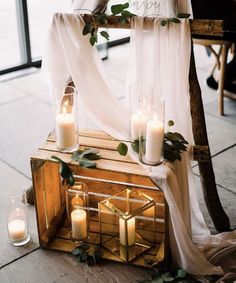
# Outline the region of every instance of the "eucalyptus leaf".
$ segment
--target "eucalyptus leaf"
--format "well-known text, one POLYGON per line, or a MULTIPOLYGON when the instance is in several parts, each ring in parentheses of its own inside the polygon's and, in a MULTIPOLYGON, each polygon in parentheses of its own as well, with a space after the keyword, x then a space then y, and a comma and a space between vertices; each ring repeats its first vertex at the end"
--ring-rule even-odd
POLYGON ((102 31, 101 33, 100 31, 101 37, 102 35, 105 39, 109 40, 109 35, 106 31, 102 31))
POLYGON ((118 145, 117 150, 118 151, 120 155, 125 156, 127 155, 128 149, 127 145, 124 143, 122 142, 118 145))
POLYGON ((191 15, 192 14, 184 13, 180 13, 176 16, 179 18, 189 18, 191 15))
POLYGON ((131 146, 133 151, 137 153, 139 153, 139 140, 133 140, 135 141, 131 142, 131 146))
POLYGON ((169 128, 170 127, 174 126, 174 121, 173 120, 169 120, 168 123, 169 128))
POLYGON ((89 153, 91 154, 87 154, 86 157, 87 159, 92 160, 97 160, 101 159, 101 156, 94 153, 89 153))
POLYGON ((79 160, 79 164, 81 167, 90 168, 96 168, 96 162, 90 160, 84 157, 80 159, 79 160))
POLYGON ((178 23, 177 24, 181 22, 178 18, 170 18, 169 21, 174 23, 178 23))
POLYGON ((73 255, 76 256, 80 255, 81 254, 81 250, 79 248, 75 248, 72 252, 73 255))
POLYGON ((66 164, 63 160, 56 156, 51 156, 51 158, 56 160, 60 162, 61 163, 60 174, 62 178, 66 180, 69 185, 73 186, 74 184, 74 179, 73 174, 70 168, 67 163, 66 164))
POLYGON ((127 2, 123 4, 123 8, 125 9, 129 8, 129 3, 127 2))
POLYGON ((78 150, 74 152, 73 153, 71 159, 72 157, 72 160, 76 161, 80 158, 84 151, 85 150, 78 150))
POLYGON ((98 149, 88 148, 84 150, 82 151, 84 152, 82 152, 80 157, 87 157, 87 155, 91 154, 95 154, 99 153, 99 150, 98 149))
POLYGON ((106 23, 108 22, 106 14, 102 14, 104 13, 97 15, 96 14, 96 18, 99 19, 97 20, 104 24, 108 24, 106 23))
POLYGON ((163 21, 162 19, 160 23, 161 25, 162 26, 166 26, 168 22, 169 21, 163 19, 163 21))
POLYGON ((187 272, 183 269, 179 269, 177 273, 177 277, 180 278, 185 278, 187 274, 187 272))
POLYGON ((123 4, 118 4, 116 5, 112 5, 111 8, 111 12, 115 15, 117 15, 121 13, 126 7, 125 8, 123 4))
POLYGON ((125 10, 121 12, 122 16, 126 17, 130 17, 134 15, 134 14, 126 10, 125 10))
POLYGON ((91 36, 90 39, 90 43, 93 47, 96 42, 96 40, 95 36, 91 36))
POLYGON ((163 276, 164 282, 173 282, 174 280, 174 279, 170 273, 168 272, 164 273, 163 276))
POLYGON ((88 23, 86 23, 84 27, 82 33, 84 34, 82 35, 86 35, 89 34, 92 28, 92 26, 90 22, 88 23))

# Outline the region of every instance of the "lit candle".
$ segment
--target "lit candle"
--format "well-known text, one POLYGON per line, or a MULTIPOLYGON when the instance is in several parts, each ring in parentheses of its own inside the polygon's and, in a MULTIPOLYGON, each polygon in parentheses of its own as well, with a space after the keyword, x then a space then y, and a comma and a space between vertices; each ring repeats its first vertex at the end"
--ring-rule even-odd
POLYGON ((139 139, 139 132, 140 130, 140 134, 143 135, 146 123, 146 117, 140 114, 142 113, 139 112, 134 114, 131 117, 131 136, 132 140, 136 140, 139 139))
POLYGON ((56 117, 56 141, 57 147, 62 149, 65 148, 70 148, 74 147, 77 143, 77 132, 75 118, 73 114, 67 113, 61 113, 63 114, 58 114, 56 117))
POLYGON ((132 246, 135 242, 135 218, 130 218, 132 219, 126 220, 126 221, 120 218, 119 221, 119 226, 120 240, 120 244, 125 246, 126 244, 126 233, 127 231, 128 245, 128 246, 132 246), (127 222, 127 230, 126 232, 125 222, 127 222))
POLYGON ((157 163, 160 161, 161 157, 163 143, 164 133, 164 126, 162 121, 154 120, 152 120, 147 122, 146 133, 146 158, 147 162, 153 163, 157 163))
POLYGON ((72 238, 79 240, 85 239, 87 236, 87 216, 85 211, 81 209, 76 209, 71 212, 72 236, 72 238))
POLYGON ((76 196, 72 198, 71 202, 71 206, 75 208, 78 207, 80 207, 84 205, 84 202, 82 198, 78 196, 76 196))
POLYGON ((8 223, 8 230, 10 239, 14 242, 17 241, 23 240, 26 236, 27 232, 26 231, 26 225, 24 221, 23 220, 15 219, 17 220, 13 220, 8 223))

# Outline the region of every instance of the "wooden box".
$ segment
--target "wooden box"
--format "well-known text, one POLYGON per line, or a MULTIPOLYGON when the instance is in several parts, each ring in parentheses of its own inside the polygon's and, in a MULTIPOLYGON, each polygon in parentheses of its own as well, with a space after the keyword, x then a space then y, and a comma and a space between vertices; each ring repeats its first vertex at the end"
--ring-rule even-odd
MULTIPOLYGON (((58 151, 55 144, 55 136, 51 133, 46 142, 37 151, 36 155, 31 157, 31 164, 34 189, 39 241, 41 247, 61 251, 70 252, 76 247, 74 242, 69 239, 65 213, 65 187, 61 182, 61 177, 59 173, 59 164, 50 158, 51 156, 56 155, 69 164, 77 181, 81 181, 86 183, 88 187, 90 207, 92 207, 90 214, 90 236, 89 243, 93 245, 99 245, 98 202, 127 188, 131 188, 135 190, 141 190, 155 199, 156 205, 156 246, 150 250, 144 255, 133 261, 132 264, 146 267, 145 258, 162 262, 167 259, 168 253, 168 211, 163 192, 158 188, 153 183, 141 166, 133 161, 128 156, 124 157, 120 155, 116 150, 119 141, 115 140, 110 136, 103 132, 83 130, 80 134, 79 140, 81 148, 96 148, 100 150, 101 159, 97 161, 97 169, 89 169, 83 168, 71 160, 71 154, 58 151)), ((104 258, 116 261, 121 261, 109 252, 104 249, 103 254, 104 258)))

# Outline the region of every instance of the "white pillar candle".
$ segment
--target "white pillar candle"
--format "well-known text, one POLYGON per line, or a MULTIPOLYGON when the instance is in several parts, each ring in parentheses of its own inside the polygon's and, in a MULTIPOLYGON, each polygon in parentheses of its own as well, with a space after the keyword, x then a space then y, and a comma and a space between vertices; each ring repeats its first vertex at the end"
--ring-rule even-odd
POLYGON ((126 232, 127 232, 128 235, 127 234, 128 242, 128 246, 132 246, 135 242, 135 219, 134 217, 126 221, 122 219, 120 217, 119 222, 119 226, 120 240, 120 244, 125 246, 126 244, 126 232), (126 230, 125 223, 126 222, 127 222, 127 231, 126 230))
POLYGON ((154 120, 152 120, 147 122, 146 133, 146 155, 145 157, 147 162, 153 163, 157 163, 160 161, 161 157, 163 143, 164 133, 164 126, 162 121, 154 120))
POLYGON ((23 240, 26 236, 27 232, 26 229, 26 225, 24 221, 23 220, 15 219, 17 220, 13 220, 8 223, 8 230, 10 239, 14 242, 17 241, 23 240))
POLYGON ((139 130, 142 136, 143 134, 145 129, 146 121, 146 117, 144 116, 140 113, 136 113, 131 116, 131 136, 132 140, 136 140, 139 139, 139 130))
POLYGON ((65 148, 70 148, 74 147, 77 143, 77 132, 75 118, 73 114, 67 113, 61 113, 63 114, 58 114, 56 117, 56 143, 57 147, 62 149, 65 148))
POLYGON ((71 212, 72 236, 72 238, 79 240, 85 239, 87 236, 87 216, 86 212, 82 209, 76 209, 71 212))

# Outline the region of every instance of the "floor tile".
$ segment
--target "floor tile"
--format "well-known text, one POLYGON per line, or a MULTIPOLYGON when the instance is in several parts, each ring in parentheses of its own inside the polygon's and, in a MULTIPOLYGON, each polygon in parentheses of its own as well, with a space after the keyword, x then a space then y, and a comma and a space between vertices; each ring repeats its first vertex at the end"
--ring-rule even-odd
POLYGON ((212 156, 213 155, 235 144, 236 140, 236 125, 232 124, 218 116, 214 116, 206 114, 205 117, 206 117, 206 121, 208 137, 211 151, 212 156))
POLYGON ((0 282, 11 283, 15 281, 16 277, 16 270, 17 272, 17 283, 24 283, 26 282, 35 283, 41 282, 46 283, 54 283, 52 282, 62 283, 66 282, 73 283, 83 283, 87 282, 98 283, 108 282, 115 283, 135 283, 139 280, 148 279, 147 270, 131 266, 106 262, 104 264, 91 267, 81 263, 78 263, 74 257, 61 252, 60 253, 51 251, 42 250, 40 249, 22 258, 13 264, 5 267, 0 272, 0 282))
POLYGON ((213 163, 216 179, 217 184, 219 184, 224 187, 233 192, 234 192, 236 196, 236 157, 235 159, 236 153, 236 146, 234 146, 234 147, 228 150, 213 158, 213 163))
MULTIPOLYGON (((224 116, 219 116, 217 111, 218 107, 217 101, 214 101, 205 105, 205 113, 207 114, 211 114, 212 116, 216 116, 222 120, 223 121, 229 122, 233 124, 234 125, 236 125, 236 101, 228 98, 224 98, 224 116)), ((236 93, 235 96, 236 98, 236 93)))
POLYGON ((53 109, 47 104, 33 97, 28 96, 23 99, 7 104, 1 105, 0 117, 1 139, 1 145, 0 158, 2 159, 28 176, 30 176, 30 157, 36 149, 45 139, 54 126, 54 118, 53 109))
POLYGON ((27 95, 23 92, 19 90, 13 86, 9 85, 6 83, 0 82, 0 105, 8 102, 12 102, 13 101, 21 98, 26 96, 27 95))
MULTIPOLYGON (((223 207, 226 213, 230 219, 231 227, 231 228, 236 229, 236 216, 235 218, 236 212, 236 205, 235 207, 236 199, 236 194, 226 190, 218 186, 218 188, 217 186, 219 196, 223 207)), ((200 178, 197 176, 195 176, 195 181, 196 189, 199 201, 199 204, 205 220, 208 227, 213 231, 215 231, 214 225, 210 217, 205 204, 204 200, 201 186, 200 182, 200 178)))
POLYGON ((49 90, 49 88, 45 80, 45 78, 41 71, 39 70, 40 71, 17 78, 8 82, 9 85, 13 86, 19 90, 24 92, 25 94, 39 98, 40 100, 44 100, 47 104, 52 104, 52 99, 49 90))

